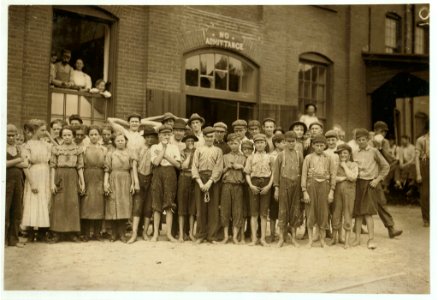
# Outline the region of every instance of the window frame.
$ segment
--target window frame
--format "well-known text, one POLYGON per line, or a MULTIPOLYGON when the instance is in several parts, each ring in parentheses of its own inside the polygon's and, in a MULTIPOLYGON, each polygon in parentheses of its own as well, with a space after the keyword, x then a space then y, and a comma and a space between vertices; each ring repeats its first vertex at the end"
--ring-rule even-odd
POLYGON ((385 46, 385 53, 394 54, 398 53, 402 53, 402 29, 401 25, 402 17, 397 14, 393 12, 388 12, 385 16, 385 36, 384 34, 385 40, 384 44, 385 46), (390 45, 387 43, 388 35, 387 21, 390 20, 394 22, 395 23, 395 27, 394 38, 395 46, 390 45))
MULTIPOLYGON (((259 90, 258 86, 259 78, 259 67, 254 63, 248 59, 233 52, 215 48, 205 48, 185 53, 183 56, 182 73, 182 88, 184 92, 184 99, 186 95, 203 97, 234 101, 258 104, 258 98, 259 90), (201 55, 204 54, 215 54, 227 56, 235 59, 250 66, 253 72, 253 83, 252 92, 239 92, 229 91, 229 70, 227 70, 227 90, 215 89, 214 86, 210 88, 201 87, 200 79, 202 75, 199 69, 198 77, 198 86, 192 86, 186 85, 186 60, 192 57, 201 55)), ((213 74, 213 83, 215 79, 215 74, 213 74)), ((229 65, 229 58, 227 63, 229 65)))

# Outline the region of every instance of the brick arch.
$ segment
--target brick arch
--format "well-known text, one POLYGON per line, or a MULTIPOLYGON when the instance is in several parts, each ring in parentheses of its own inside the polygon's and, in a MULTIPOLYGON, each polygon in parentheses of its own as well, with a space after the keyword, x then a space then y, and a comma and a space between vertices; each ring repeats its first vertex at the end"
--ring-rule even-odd
POLYGON ((333 61, 327 56, 318 52, 312 51, 308 51, 310 52, 303 52, 303 53, 299 55, 299 59, 307 60, 320 63, 326 64, 328 65, 333 64, 333 61))

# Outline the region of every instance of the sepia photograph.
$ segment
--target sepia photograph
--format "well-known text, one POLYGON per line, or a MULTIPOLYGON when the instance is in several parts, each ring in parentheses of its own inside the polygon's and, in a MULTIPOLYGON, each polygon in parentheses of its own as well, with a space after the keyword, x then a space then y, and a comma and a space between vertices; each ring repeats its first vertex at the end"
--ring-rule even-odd
POLYGON ((430 60, 432 46, 429 1, 332 4, 328 2, 301 4, 217 3, 175 4, 139 2, 134 5, 108 2, 80 5, 73 3, 2 3, 2 109, 1 122, 5 153, 1 190, 4 196, 2 299, 96 299, 131 298, 132 292, 148 297, 161 296, 150 292, 172 293, 166 298, 221 297, 330 297, 392 295, 432 298, 433 281, 430 205, 430 60))

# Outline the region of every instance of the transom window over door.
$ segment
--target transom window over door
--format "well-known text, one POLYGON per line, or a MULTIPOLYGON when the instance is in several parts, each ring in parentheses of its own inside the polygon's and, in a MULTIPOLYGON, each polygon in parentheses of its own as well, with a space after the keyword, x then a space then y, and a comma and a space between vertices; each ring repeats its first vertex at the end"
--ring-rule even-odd
POLYGON ((238 100, 248 102, 256 102, 256 90, 257 70, 255 66, 250 62, 226 52, 206 50, 198 52, 187 57, 185 61, 185 88, 186 94, 208 96, 230 100, 238 100))
POLYGON ((327 111, 329 96, 329 69, 329 61, 323 57, 315 54, 304 54, 300 56, 299 67, 299 110, 304 113, 304 109, 307 104, 315 104, 317 107, 317 117, 322 120, 326 120, 327 116, 327 111))

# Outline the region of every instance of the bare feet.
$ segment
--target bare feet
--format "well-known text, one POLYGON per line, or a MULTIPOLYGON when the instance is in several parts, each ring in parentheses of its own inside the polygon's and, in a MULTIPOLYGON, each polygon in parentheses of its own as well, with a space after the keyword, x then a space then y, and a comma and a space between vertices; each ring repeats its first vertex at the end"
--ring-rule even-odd
POLYGON ((157 235, 153 235, 153 237, 151 239, 152 242, 157 242, 158 240, 158 236, 157 235))
POLYGON ((189 237, 191 241, 195 242, 196 240, 196 238, 192 235, 194 234, 190 234, 189 237))
POLYGON ((184 243, 184 237, 182 236, 180 236, 178 240, 178 242, 183 243, 184 243))
POLYGON ((344 249, 346 249, 350 248, 350 246, 348 242, 345 242, 344 245, 344 249))
POLYGON ((143 232, 142 237, 144 240, 145 241, 149 241, 149 238, 146 232, 143 232))
POLYGON ((257 243, 256 239, 255 241, 252 241, 247 245, 251 246, 255 246, 257 243))
POLYGON ((327 243, 327 245, 332 246, 336 245, 337 243, 336 239, 332 239, 328 241, 330 242, 327 243))
POLYGON ((213 244, 226 244, 228 242, 228 238, 224 238, 223 240, 219 241, 213 241, 213 244))
POLYGON ((309 241, 306 246, 309 250, 310 248, 311 250, 313 242, 309 240, 309 241))
POLYGON ((369 249, 373 250, 377 248, 377 246, 371 238, 369 241, 368 239, 367 245, 368 249, 369 249))
POLYGON ((356 246, 360 245, 360 240, 359 239, 355 239, 351 244, 351 246, 355 247, 356 246))
POLYGON ((205 239, 198 239, 194 242, 197 244, 201 244, 204 240, 205 239))
POLYGON ((269 245, 266 241, 265 239, 261 239, 260 242, 262 246, 269 247, 269 245))
POLYGON ((234 244, 237 244, 235 245, 239 244, 239 240, 237 238, 233 237, 233 239, 232 239, 234 244))
POLYGON ((295 238, 292 238, 291 241, 292 245, 296 247, 299 247, 299 245, 295 238))
POLYGON ((131 237, 127 242, 127 244, 131 244, 135 242, 136 242, 137 238, 137 233, 133 233, 131 237))
POLYGON ((321 248, 325 248, 327 246, 323 238, 320 239, 321 248))
POLYGON ((284 243, 284 239, 280 238, 277 244, 277 247, 280 248, 282 247, 284 243))
POLYGON ((239 242, 240 245, 245 245, 246 244, 245 239, 242 238, 239 242))
POLYGON ((167 238, 169 241, 175 243, 173 242, 177 242, 177 241, 170 233, 168 236, 167 234, 167 238))

